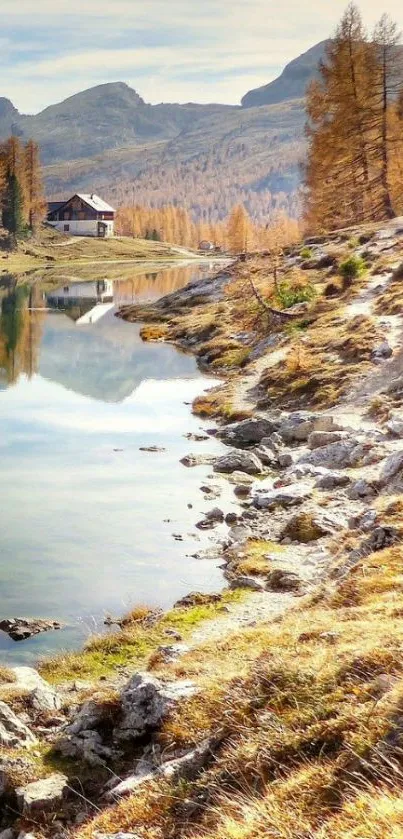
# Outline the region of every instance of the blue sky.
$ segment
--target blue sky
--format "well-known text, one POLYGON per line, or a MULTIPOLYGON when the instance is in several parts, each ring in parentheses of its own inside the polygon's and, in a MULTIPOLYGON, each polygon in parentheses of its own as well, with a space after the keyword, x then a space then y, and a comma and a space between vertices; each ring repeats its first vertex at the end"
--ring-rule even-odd
MULTIPOLYGON (((332 32, 346 5, 346 0, 309 0, 304 4, 299 0, 137 0, 0 0, 2 27, 0 34, 0 94, 11 99, 21 112, 33 113, 78 91, 108 81, 125 81, 134 87, 147 102, 183 102, 188 101, 237 103, 247 90, 265 83, 276 77, 286 63, 332 32)), ((372 0, 363 0, 360 5, 365 20, 370 27, 383 11, 388 11, 403 29, 403 8, 400 0, 386 0, 382 5, 372 0)))

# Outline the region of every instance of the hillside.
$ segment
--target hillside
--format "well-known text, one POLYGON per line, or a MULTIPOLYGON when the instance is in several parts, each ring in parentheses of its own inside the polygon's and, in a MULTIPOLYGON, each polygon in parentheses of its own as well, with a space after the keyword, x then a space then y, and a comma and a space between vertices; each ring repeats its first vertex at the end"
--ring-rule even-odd
POLYGON ((242 108, 249 108, 275 104, 291 99, 295 99, 304 97, 307 85, 316 75, 319 62, 323 58, 325 49, 328 41, 321 41, 306 52, 289 63, 278 78, 266 85, 248 92, 242 99, 242 108))
MULTIPOLYGON (((303 132, 304 118, 303 97, 307 74, 306 59, 303 55, 293 63, 293 85, 284 85, 280 78, 276 95, 270 95, 268 102, 256 102, 260 107, 249 107, 253 93, 247 94, 243 102, 244 107, 218 104, 200 105, 195 103, 148 105, 133 88, 121 82, 106 84, 81 92, 33 116, 21 115, 9 100, 0 98, 0 138, 5 138, 12 132, 26 139, 31 136, 40 143, 48 197, 61 198, 71 191, 87 188, 96 189, 114 202, 162 203, 176 202, 190 206, 196 218, 204 216, 216 220, 226 215, 233 204, 242 200, 256 219, 266 218, 270 209, 283 208, 288 212, 296 212, 300 165, 304 148, 303 132)), ((313 48, 311 64, 316 53, 313 48)))
POLYGON ((280 286, 273 283, 270 258, 261 254, 147 305, 127 305, 119 312, 126 321, 148 321, 142 332, 143 339, 166 340, 196 354, 204 368, 219 374, 220 384, 194 401, 193 411, 208 419, 208 432, 199 439, 194 434, 181 464, 197 469, 207 459, 214 478, 201 488, 200 505, 193 510, 195 526, 211 530, 210 539, 218 547, 227 588, 215 594, 190 593, 166 613, 139 604, 101 635, 89 637, 83 649, 40 661, 40 671, 0 667, 2 807, 0 827, 19 839, 34 831, 36 839, 108 839, 355 839, 402 839, 402 607, 403 411, 402 218, 345 230, 289 248, 279 264, 280 286), (209 434, 224 445, 219 457, 210 451, 209 434), (228 515, 228 488, 237 500, 236 512, 228 515), (227 531, 215 530, 218 520, 227 531))

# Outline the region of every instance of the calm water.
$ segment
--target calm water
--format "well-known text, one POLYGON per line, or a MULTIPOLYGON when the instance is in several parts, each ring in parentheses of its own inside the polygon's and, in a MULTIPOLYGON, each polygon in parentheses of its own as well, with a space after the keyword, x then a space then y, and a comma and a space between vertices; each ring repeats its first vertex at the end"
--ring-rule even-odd
MULTIPOLYGON (((105 613, 120 614, 138 601, 166 607, 191 589, 214 590, 222 583, 216 560, 194 559, 190 555, 210 545, 212 534, 198 532, 194 525, 213 503, 204 501, 200 488, 210 471, 209 466, 187 469, 178 462, 186 452, 220 452, 220 444, 212 439, 198 444, 184 439, 184 433, 197 432, 204 424, 191 415, 188 403, 213 381, 202 377, 193 358, 163 344, 147 345, 139 339, 139 327, 115 318, 116 304, 154 298, 197 277, 195 267, 117 281, 95 280, 80 284, 61 277, 60 288, 50 291, 41 286, 16 288, 12 279, 0 286, 1 315, 0 326, 0 493, 1 527, 0 618, 24 615, 60 619, 68 625, 61 633, 48 633, 18 644, 0 632, 0 660, 27 661, 46 652, 79 645, 90 632, 100 629, 105 613), (163 446, 166 452, 154 454, 139 451, 139 446, 163 446), (173 538, 173 533, 184 536, 180 543, 173 538)), ((233 493, 222 479, 225 509, 233 508, 233 493)))

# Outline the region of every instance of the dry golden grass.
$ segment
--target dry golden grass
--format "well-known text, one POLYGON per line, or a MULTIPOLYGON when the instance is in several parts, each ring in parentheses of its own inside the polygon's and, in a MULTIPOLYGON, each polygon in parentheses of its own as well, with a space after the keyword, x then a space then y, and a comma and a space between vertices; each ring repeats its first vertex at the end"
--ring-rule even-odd
POLYGON ((6 667, 2 666, 0 668, 0 684, 4 684, 5 683, 7 684, 12 683, 16 681, 16 679, 15 675, 12 670, 6 667))
POLYGON ((140 336, 144 342, 158 341, 162 341, 166 339, 168 334, 168 328, 166 324, 146 324, 140 328, 140 336))
MULTIPOLYGON (((390 835, 381 833, 389 818, 393 837, 401 821, 401 808, 393 807, 403 780, 398 764, 399 740, 393 741, 403 714, 403 627, 401 605, 403 590, 403 548, 398 545, 363 559, 337 591, 330 591, 318 600, 304 601, 280 620, 243 629, 220 640, 208 642, 163 669, 164 675, 193 678, 202 690, 167 719, 159 737, 164 748, 188 748, 208 735, 224 737, 213 764, 192 784, 153 783, 146 791, 112 808, 77 833, 80 839, 88 839, 97 832, 131 830, 143 838, 191 837, 195 839, 275 839, 371 839, 390 835), (189 803, 201 799, 209 806, 189 810, 189 803), (375 803, 368 812, 365 805, 368 796, 375 803), (390 792, 383 788, 387 774, 390 792)), ((390 515, 398 515, 401 503, 396 499, 390 503, 390 515)))

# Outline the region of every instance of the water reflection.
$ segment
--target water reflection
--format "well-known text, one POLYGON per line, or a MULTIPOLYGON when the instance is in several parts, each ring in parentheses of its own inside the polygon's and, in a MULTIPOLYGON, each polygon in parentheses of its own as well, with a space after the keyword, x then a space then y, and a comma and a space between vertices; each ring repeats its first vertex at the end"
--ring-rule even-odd
MULTIPOLYGON (((198 276, 194 268, 184 270, 121 278, 89 278, 77 288, 76 278, 59 276, 59 282, 25 285, 10 277, 0 285, 0 363, 3 386, 0 395, 1 446, 0 471, 0 509, 2 514, 0 580, 0 618, 22 615, 57 618, 68 625, 62 632, 45 634, 18 646, 0 632, 0 661, 32 661, 38 654, 79 645, 88 628, 101 629, 104 612, 121 613, 138 601, 165 606, 192 589, 212 591, 221 585, 221 573, 215 561, 200 561, 193 555, 209 545, 212 535, 194 529, 208 505, 199 491, 212 468, 184 469, 179 459, 191 449, 183 434, 200 430, 200 420, 190 414, 186 404, 212 382, 201 377, 194 358, 163 344, 143 344, 138 327, 114 317, 115 304, 156 297, 198 276), (153 455, 139 449, 155 444, 164 451, 153 455), (176 542, 173 533, 182 535, 183 541, 176 542)), ((221 443, 213 438, 197 444, 198 453, 221 452, 221 443)), ((222 502, 229 511, 235 502, 231 487, 223 480, 222 502)))
POLYGON ((193 360, 174 351, 164 353, 162 368, 159 347, 141 344, 137 328, 123 323, 114 317, 116 308, 127 303, 154 300, 181 287, 195 277, 211 271, 210 265, 169 269, 130 276, 126 268, 124 279, 96 278, 84 281, 64 275, 60 276, 60 284, 49 290, 38 281, 31 285, 18 282, 16 277, 2 278, 0 290, 1 311, 0 324, 0 389, 17 383, 20 376, 25 375, 29 380, 36 373, 77 392, 104 401, 114 402, 121 401, 133 392, 143 379, 158 375, 161 379, 178 376, 192 377, 196 369, 193 360))

